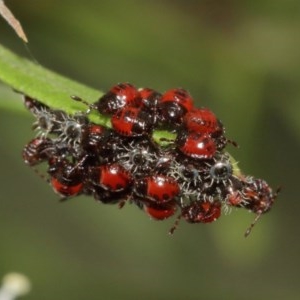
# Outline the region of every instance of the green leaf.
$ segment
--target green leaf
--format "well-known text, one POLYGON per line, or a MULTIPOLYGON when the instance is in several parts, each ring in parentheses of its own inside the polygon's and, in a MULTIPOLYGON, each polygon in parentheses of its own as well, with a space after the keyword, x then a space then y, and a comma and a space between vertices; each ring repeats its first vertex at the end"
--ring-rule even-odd
POLYGON ((174 133, 170 132, 166 130, 157 130, 153 132, 152 137, 155 142, 159 144, 163 147, 166 147, 172 144, 176 138, 177 135, 174 133))
MULTIPOLYGON (((78 96, 90 103, 95 102, 103 93, 60 75, 52 71, 46 69, 40 65, 18 56, 11 52, 7 49, 0 45, 0 80, 7 84, 17 91, 36 99, 54 109, 61 109, 70 114, 73 114, 79 111, 84 111, 88 108, 82 103, 72 100, 70 96, 74 95, 78 96)), ((99 115, 99 113, 92 112, 89 117, 93 121, 107 127, 111 127, 109 117, 99 115)))

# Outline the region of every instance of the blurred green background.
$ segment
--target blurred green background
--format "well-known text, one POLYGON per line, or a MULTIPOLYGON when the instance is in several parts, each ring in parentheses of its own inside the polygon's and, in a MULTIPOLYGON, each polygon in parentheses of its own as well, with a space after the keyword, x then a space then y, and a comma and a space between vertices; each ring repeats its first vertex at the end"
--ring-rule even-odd
MULTIPOLYGON (((189 90, 200 106, 210 107, 225 124, 228 137, 240 143, 239 149, 228 146, 231 153, 239 162, 244 173, 265 179, 275 188, 281 184, 283 189, 271 212, 262 218, 247 239, 242 236, 255 216, 244 210, 236 210, 210 225, 190 225, 182 222, 173 237, 166 235, 174 220, 159 222, 152 221, 134 206, 127 205, 121 210, 114 206, 101 205, 86 197, 80 197, 61 204, 51 188, 23 164, 20 154, 23 146, 35 135, 31 130, 32 118, 23 108, 19 97, 4 85, 0 85, 0 101, 17 101, 18 111, 1 110, 0 129, 1 142, 0 151, 0 277, 11 270, 25 273, 33 282, 33 291, 23 299, 229 299, 300 299, 299 277, 300 259, 299 221, 300 207, 299 195, 300 139, 300 2, 296 0, 232 0, 196 1, 170 0, 135 1, 7 0, 6 3, 22 23, 30 41, 29 47, 36 59, 43 65, 62 74, 104 91, 117 82, 128 81, 138 86, 147 86, 162 91, 175 87, 183 87, 189 90)), ((20 55, 30 57, 24 46, 5 22, 0 19, 0 42, 20 55)))

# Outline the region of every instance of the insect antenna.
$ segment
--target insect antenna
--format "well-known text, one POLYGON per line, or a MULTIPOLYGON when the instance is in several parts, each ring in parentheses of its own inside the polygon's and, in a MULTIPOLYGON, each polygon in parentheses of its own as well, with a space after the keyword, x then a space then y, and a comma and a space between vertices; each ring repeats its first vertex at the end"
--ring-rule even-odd
POLYGON ((98 110, 97 106, 94 104, 92 104, 86 101, 80 97, 76 95, 72 95, 70 96, 72 100, 83 103, 85 105, 88 107, 87 112, 86 110, 85 114, 90 114, 91 110, 98 110))
POLYGON ((181 213, 176 219, 172 227, 170 228, 169 233, 171 235, 173 235, 175 231, 178 227, 179 224, 182 217, 181 213))
POLYGON ((245 232, 244 235, 245 238, 249 236, 253 228, 259 219, 261 217, 262 213, 258 213, 255 218, 245 232))

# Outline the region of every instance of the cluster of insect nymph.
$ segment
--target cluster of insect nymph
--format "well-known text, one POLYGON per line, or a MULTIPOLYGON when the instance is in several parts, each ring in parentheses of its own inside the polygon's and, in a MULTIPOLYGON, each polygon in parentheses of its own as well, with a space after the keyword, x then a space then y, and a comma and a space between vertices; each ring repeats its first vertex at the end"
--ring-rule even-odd
POLYGON ((134 204, 155 220, 164 220, 176 214, 175 222, 169 232, 173 234, 182 218, 189 223, 209 223, 218 219, 222 212, 229 211, 232 207, 243 208, 257 215, 244 234, 248 236, 257 220, 272 207, 279 191, 273 192, 266 181, 242 174, 229 154, 224 149, 229 144, 236 146, 236 143, 226 138, 223 124, 212 111, 206 108, 194 108, 193 100, 187 91, 181 88, 171 89, 162 94, 150 88, 137 88, 128 83, 121 83, 114 86, 95 103, 90 104, 77 96, 72 96, 70 101, 78 101, 86 105, 86 110, 70 115, 61 110, 51 108, 28 96, 24 96, 25 107, 35 116, 33 127, 37 134, 24 148, 22 153, 24 162, 35 169, 52 187, 55 192, 64 200, 79 195, 87 195, 104 204, 117 204, 122 208, 126 202, 134 204), (111 124, 110 128, 91 122, 88 115, 92 111, 109 118, 111 124), (173 138, 154 138, 154 132, 166 131, 172 134, 173 138), (43 173, 37 169, 37 165, 42 164, 47 165, 43 173))

